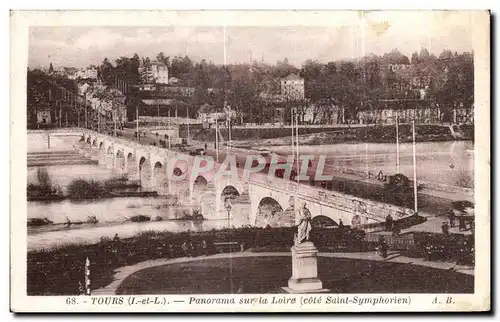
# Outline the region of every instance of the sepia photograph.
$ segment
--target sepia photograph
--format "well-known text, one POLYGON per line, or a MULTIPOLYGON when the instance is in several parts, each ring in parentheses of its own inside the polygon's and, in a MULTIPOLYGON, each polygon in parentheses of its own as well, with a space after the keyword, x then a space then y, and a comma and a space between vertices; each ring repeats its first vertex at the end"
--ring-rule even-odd
MULTIPOLYGON (((153 14, 148 27, 137 12, 96 14, 95 22, 83 23, 93 12, 48 12, 45 20, 29 23, 37 12, 17 12, 10 19, 23 22, 23 55, 11 55, 11 63, 19 67, 15 82, 22 85, 12 117, 22 162, 11 159, 18 203, 12 209, 11 250, 19 251, 10 273, 22 282, 17 292, 28 299, 59 297, 59 311, 90 308, 109 310, 141 309, 142 304, 193 310, 216 306, 228 311, 271 311, 290 306, 306 312, 308 303, 323 311, 384 310, 396 306, 433 311, 489 309, 489 108, 489 11, 373 11, 302 12, 166 12, 153 14), (476 298, 476 304, 461 308, 453 293, 476 298), (50 14, 62 18, 48 25, 50 14)), ((25 302, 19 310, 30 310, 25 302)))

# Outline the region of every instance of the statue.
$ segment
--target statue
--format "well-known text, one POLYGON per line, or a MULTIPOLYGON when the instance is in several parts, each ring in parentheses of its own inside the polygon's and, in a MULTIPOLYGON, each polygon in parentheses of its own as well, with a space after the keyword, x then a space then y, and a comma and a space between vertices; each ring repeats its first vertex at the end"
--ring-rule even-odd
POLYGON ((295 245, 297 246, 304 242, 309 241, 309 236, 311 229, 311 214, 308 208, 306 208, 306 203, 302 202, 301 206, 298 210, 299 214, 299 217, 297 225, 297 233, 295 237, 295 245))

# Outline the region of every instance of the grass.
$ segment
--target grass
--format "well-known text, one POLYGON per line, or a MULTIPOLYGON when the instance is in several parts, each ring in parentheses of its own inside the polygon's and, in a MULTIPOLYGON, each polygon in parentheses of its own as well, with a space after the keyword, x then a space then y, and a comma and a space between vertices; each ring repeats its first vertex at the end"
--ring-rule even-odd
MULTIPOLYGON (((278 257, 256 257, 217 259, 207 259, 194 262, 167 265, 148 268, 135 273, 126 278, 117 290, 117 295, 164 294, 219 294, 242 293, 279 293, 282 286, 286 286, 292 273, 290 256, 278 257)), ((474 277, 450 271, 406 264, 351 259, 318 257, 318 274, 323 283, 323 287, 330 289, 330 293, 474 293, 474 277)))

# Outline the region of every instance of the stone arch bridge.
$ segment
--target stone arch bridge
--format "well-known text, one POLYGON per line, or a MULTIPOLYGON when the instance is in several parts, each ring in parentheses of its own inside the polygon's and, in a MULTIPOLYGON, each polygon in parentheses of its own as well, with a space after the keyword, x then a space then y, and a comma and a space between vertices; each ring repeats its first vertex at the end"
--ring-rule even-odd
POLYGON ((328 217, 337 225, 341 219, 344 224, 351 224, 355 219, 360 225, 384 221, 387 215, 391 214, 394 219, 412 216, 413 210, 364 199, 308 185, 274 177, 270 177, 264 173, 246 173, 240 168, 235 169, 231 175, 220 175, 221 170, 231 169, 227 164, 214 162, 212 158, 201 156, 192 156, 187 154, 140 144, 129 140, 118 138, 88 130, 82 130, 84 143, 77 146, 80 152, 98 161, 100 166, 104 166, 126 176, 132 180, 138 180, 143 188, 157 191, 161 195, 172 194, 194 206, 199 207, 204 217, 210 219, 245 217, 237 222, 253 225, 263 225, 270 222, 276 225, 294 225, 295 219, 296 207, 305 202, 313 217, 328 217), (271 210, 266 214, 261 210, 267 207, 271 210), (273 221, 273 216, 281 218, 273 221))

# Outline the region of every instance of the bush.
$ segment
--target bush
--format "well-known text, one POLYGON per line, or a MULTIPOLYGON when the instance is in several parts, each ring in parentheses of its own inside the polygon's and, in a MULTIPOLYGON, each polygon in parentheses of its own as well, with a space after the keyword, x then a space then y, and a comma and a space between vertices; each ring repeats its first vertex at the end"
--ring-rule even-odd
POLYGON ((137 216, 132 216, 130 219, 130 221, 135 222, 144 222, 149 221, 152 219, 148 216, 142 215, 135 215, 137 216))
POLYGON ((68 186, 67 190, 69 198, 74 199, 102 198, 108 195, 107 191, 100 182, 94 180, 74 179, 68 186))

